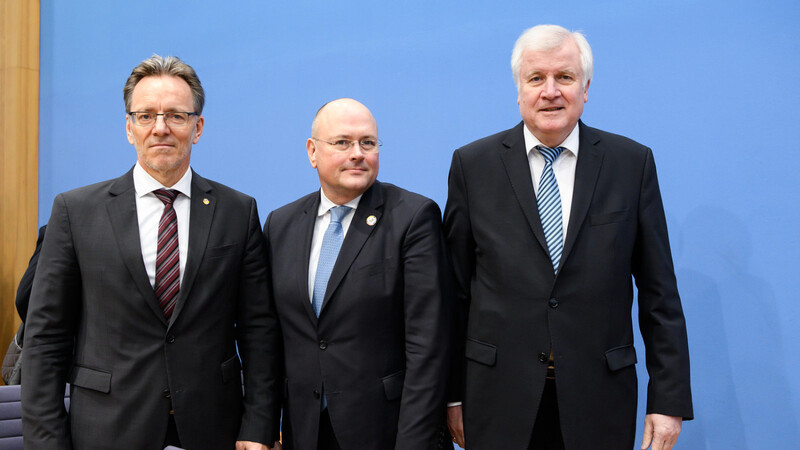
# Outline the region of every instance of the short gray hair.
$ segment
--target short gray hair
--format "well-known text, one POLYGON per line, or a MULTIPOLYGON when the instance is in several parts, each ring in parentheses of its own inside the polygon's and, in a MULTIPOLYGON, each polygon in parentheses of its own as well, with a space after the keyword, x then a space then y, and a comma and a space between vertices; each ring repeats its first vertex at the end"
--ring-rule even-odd
POLYGON ((173 56, 164 57, 156 54, 143 61, 133 69, 123 89, 123 94, 126 112, 130 113, 131 101, 132 94, 135 87, 143 78, 150 76, 175 76, 184 80, 189 86, 191 90, 193 98, 194 112, 199 115, 202 114, 204 103, 204 91, 200 81, 194 69, 177 57, 173 56))
POLYGON ((585 87, 593 77, 593 57, 590 45, 583 34, 579 31, 572 32, 558 25, 538 25, 523 32, 516 42, 511 55, 511 66, 513 77, 518 90, 520 86, 520 70, 523 54, 526 50, 543 51, 551 50, 560 46, 568 39, 572 39, 579 49, 585 87))

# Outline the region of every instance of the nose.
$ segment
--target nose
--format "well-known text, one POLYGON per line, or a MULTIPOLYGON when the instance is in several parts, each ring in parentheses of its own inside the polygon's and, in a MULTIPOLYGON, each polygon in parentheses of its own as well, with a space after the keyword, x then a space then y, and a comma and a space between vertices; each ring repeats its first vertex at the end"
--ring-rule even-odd
POLYGON ((365 155, 365 153, 361 147, 360 142, 356 141, 357 142, 354 142, 350 149, 350 151, 349 155, 351 160, 359 160, 364 159, 365 155))
POLYGON ((556 82, 554 78, 548 77, 545 82, 542 89, 542 95, 544 98, 551 99, 560 96, 560 91, 556 82))
POLYGON ((164 135, 169 134, 171 130, 167 124, 164 115, 158 115, 154 124, 153 125, 153 134, 160 135, 164 135))

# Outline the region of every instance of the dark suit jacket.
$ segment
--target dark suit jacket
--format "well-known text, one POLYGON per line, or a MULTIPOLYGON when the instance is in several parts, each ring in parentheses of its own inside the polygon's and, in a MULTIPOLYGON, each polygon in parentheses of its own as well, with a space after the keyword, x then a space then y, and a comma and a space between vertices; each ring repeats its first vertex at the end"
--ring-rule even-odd
POLYGON ((456 373, 452 399, 462 399, 467 447, 471 450, 528 447, 544 383, 550 346, 554 351, 557 395, 566 449, 619 449, 633 446, 637 405, 637 385, 631 314, 633 296, 632 275, 638 286, 639 324, 646 348, 649 376, 647 412, 692 418, 687 340, 684 319, 676 286, 663 209, 651 150, 633 141, 580 124, 580 142, 570 220, 558 276, 554 275, 538 213, 521 124, 514 128, 477 141, 455 151, 452 162, 444 226, 455 269, 461 321, 462 360, 456 373))
POLYGON ((141 253, 132 171, 119 178, 60 194, 56 197, 40 257, 26 322, 22 400, 25 447, 40 449, 162 449, 171 407, 183 445, 190 449, 233 449, 236 438, 271 443, 277 438, 278 405, 269 401, 277 384, 275 372, 279 338, 274 310, 268 301, 264 243, 254 199, 193 174, 188 256, 177 305, 169 323, 164 317, 148 279, 141 253), (64 410, 63 395, 65 383, 71 382, 71 403, 69 416, 64 410), (237 346, 244 368, 244 399, 237 346))
POLYGON ((284 396, 284 446, 288 449, 306 450, 316 448, 323 387, 333 428, 341 447, 347 449, 425 449, 434 447, 436 426, 441 419, 448 352, 446 308, 449 271, 441 228, 440 210, 433 201, 390 184, 376 182, 362 195, 332 272, 318 319, 312 309, 308 289, 308 268, 312 236, 320 199, 318 191, 272 212, 266 221, 264 231, 267 240, 272 291, 283 334, 286 378, 284 396), (372 227, 366 222, 370 215, 377 219, 372 227))

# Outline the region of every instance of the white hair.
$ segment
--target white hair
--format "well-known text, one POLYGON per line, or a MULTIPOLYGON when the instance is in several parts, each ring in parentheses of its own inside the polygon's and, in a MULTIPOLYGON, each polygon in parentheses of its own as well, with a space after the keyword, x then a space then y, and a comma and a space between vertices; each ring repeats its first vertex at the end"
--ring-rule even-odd
POLYGON ((524 31, 515 43, 511 57, 511 68, 515 84, 519 90, 520 84, 520 68, 523 54, 526 50, 543 51, 552 50, 562 45, 566 40, 571 38, 579 50, 585 86, 591 81, 593 74, 593 58, 591 48, 584 35, 579 31, 572 32, 558 25, 538 25, 524 31))

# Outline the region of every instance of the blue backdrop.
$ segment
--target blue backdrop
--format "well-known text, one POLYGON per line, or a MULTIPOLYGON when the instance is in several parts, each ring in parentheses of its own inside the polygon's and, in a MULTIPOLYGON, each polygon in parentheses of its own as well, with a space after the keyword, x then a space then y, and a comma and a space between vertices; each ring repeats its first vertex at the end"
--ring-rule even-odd
MULTIPOLYGON (((257 197, 262 221, 270 211, 319 187, 316 175, 307 162, 304 146, 314 112, 326 101, 343 96, 354 97, 370 107, 378 121, 382 142, 380 178, 426 195, 444 206, 450 157, 454 149, 477 138, 511 127, 520 121, 509 63, 513 42, 524 29, 539 23, 554 23, 585 31, 595 54, 595 73, 583 118, 586 124, 628 136, 654 148, 690 339, 696 421, 685 423, 678 449, 759 449, 792 447, 799 442, 800 382, 798 253, 798 168, 800 82, 800 3, 793 1, 625 1, 393 2, 378 6, 374 1, 217 2, 109 1, 61 2, 43 0, 41 6, 40 223, 46 223, 54 196, 59 192, 121 175, 135 163, 135 150, 125 141, 122 87, 133 66, 153 53, 177 55, 196 68, 207 92, 205 135, 193 149, 192 166, 197 172, 257 197)), ((644 365, 639 363, 640 383, 646 385, 644 365)))

